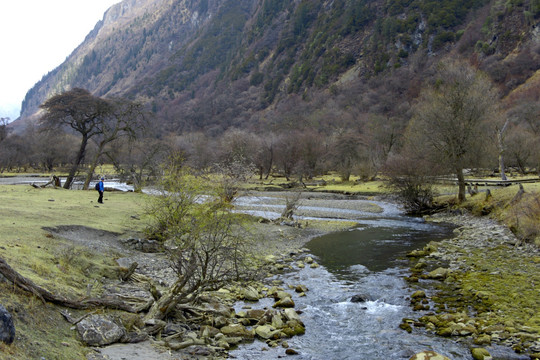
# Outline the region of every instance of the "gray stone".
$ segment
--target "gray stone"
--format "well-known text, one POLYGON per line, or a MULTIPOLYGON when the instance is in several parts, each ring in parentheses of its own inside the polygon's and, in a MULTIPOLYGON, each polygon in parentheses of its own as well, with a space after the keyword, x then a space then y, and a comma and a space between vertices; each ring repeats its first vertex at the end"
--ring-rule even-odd
POLYGON ((125 329, 114 322, 111 318, 97 315, 93 315, 86 318, 77 324, 77 329, 82 338, 85 343, 91 346, 102 346, 118 342, 126 333, 125 329))
POLYGON ((279 329, 283 328, 284 327, 284 323, 282 317, 281 318, 280 314, 277 313, 272 317, 272 321, 271 323, 274 328, 279 329))
POLYGON ((0 340, 8 345, 14 342, 15 336, 15 329, 12 317, 10 313, 0 304, 0 340))

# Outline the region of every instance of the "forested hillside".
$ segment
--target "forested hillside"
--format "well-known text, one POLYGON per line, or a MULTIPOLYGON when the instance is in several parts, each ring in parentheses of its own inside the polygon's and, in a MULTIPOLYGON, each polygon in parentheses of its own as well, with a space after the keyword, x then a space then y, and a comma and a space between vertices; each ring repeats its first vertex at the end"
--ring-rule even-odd
POLYGON ((535 73, 539 65, 537 24, 540 17, 540 1, 391 0, 294 1, 274 0, 126 0, 110 9, 104 18, 65 62, 46 76, 29 91, 23 104, 22 117, 31 116, 48 97, 63 90, 75 87, 85 88, 100 96, 123 95, 146 102, 159 120, 170 131, 212 130, 219 133, 231 126, 242 127, 302 126, 321 127, 348 126, 347 117, 357 119, 359 114, 377 114, 387 118, 404 114, 403 110, 417 94, 419 85, 432 64, 446 56, 463 57, 489 73, 505 94, 517 88, 535 73), (338 109, 347 114, 332 115, 338 109), (291 108, 301 112, 297 117, 291 108))

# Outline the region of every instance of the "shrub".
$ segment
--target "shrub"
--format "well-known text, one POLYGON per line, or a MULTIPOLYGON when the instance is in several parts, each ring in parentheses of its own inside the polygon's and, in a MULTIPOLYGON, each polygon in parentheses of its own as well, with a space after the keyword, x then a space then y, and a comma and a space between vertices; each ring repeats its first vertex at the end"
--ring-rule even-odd
POLYGON ((406 210, 410 214, 422 214, 431 212, 434 207, 433 200, 435 195, 430 177, 428 175, 429 169, 425 168, 419 163, 409 158, 402 156, 394 156, 388 160, 384 171, 390 180, 390 186, 396 193, 406 210))

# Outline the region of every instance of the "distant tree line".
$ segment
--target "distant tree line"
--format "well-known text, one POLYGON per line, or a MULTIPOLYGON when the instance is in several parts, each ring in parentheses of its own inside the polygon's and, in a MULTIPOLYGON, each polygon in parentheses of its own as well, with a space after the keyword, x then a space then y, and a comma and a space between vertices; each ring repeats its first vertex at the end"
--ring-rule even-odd
MULTIPOLYGON (((384 174, 399 177, 405 174, 454 176, 460 183, 459 200, 465 197, 464 173, 470 169, 481 168, 505 176, 509 167, 520 173, 538 171, 540 163, 540 111, 537 87, 529 87, 504 98, 487 75, 465 62, 443 62, 433 67, 433 71, 422 84, 405 86, 407 73, 401 73, 402 81, 394 82, 395 78, 370 84, 371 93, 365 94, 360 91, 344 94, 337 89, 325 99, 317 99, 325 106, 310 112, 306 101, 292 94, 290 99, 258 120, 259 126, 249 127, 231 124, 220 132, 211 127, 206 130, 174 131, 156 122, 151 111, 143 111, 142 105, 121 99, 101 99, 82 89, 71 90, 47 100, 41 107, 46 111, 40 122, 31 126, 22 134, 8 134, 2 126, 0 142, 0 171, 67 171, 71 178, 85 180, 85 187, 101 163, 113 164, 117 172, 138 188, 158 174, 160 164, 172 154, 180 154, 185 164, 197 171, 212 171, 234 162, 254 171, 263 180, 278 176, 300 184, 318 175, 336 172, 343 181, 349 181, 353 175, 368 181, 384 174), (396 90, 406 94, 403 98, 394 98, 396 90), (78 127, 78 115, 82 117, 84 126, 78 127)), ((213 106, 228 107, 225 98, 207 106, 210 111, 213 106)))

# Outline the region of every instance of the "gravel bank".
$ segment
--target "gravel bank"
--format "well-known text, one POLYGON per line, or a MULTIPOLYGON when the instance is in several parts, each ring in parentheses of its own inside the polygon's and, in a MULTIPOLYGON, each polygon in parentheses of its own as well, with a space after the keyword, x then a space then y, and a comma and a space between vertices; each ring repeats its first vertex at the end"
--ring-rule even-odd
POLYGON ((471 341, 471 347, 488 346, 495 344, 512 348, 516 353, 536 359, 540 351, 540 249, 533 245, 520 242, 509 229, 491 219, 462 215, 439 214, 426 219, 430 221, 456 224, 455 237, 450 239, 426 246, 423 250, 411 253, 412 265, 411 287, 415 290, 424 288, 428 296, 423 301, 423 294, 419 297, 423 303, 414 298, 411 302, 420 311, 417 325, 442 336, 452 336, 461 341, 471 341))

